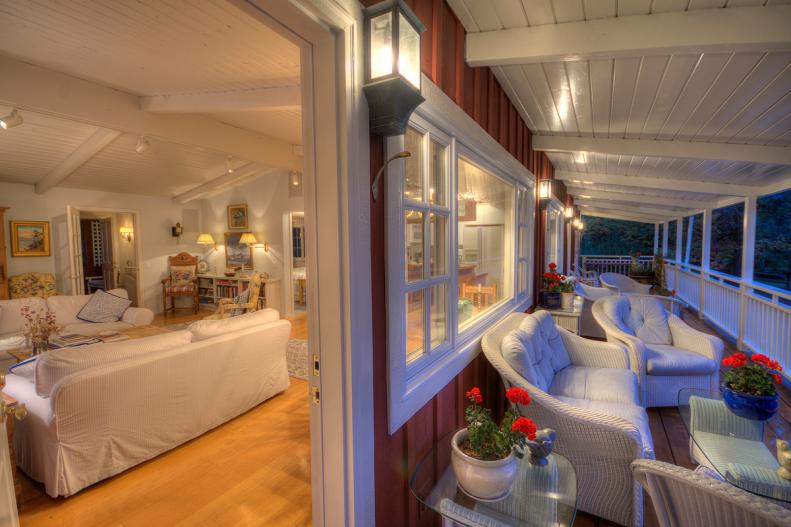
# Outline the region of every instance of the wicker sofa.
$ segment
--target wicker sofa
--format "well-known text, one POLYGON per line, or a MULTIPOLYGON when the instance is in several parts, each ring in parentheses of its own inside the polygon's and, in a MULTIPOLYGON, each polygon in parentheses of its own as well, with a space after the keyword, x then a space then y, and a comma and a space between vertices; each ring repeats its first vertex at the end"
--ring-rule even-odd
POLYGON ((577 470, 579 509, 624 525, 642 526, 642 489, 633 479, 629 467, 632 460, 655 457, 646 411, 639 405, 638 384, 626 349, 622 344, 598 342, 582 338, 556 326, 548 312, 542 311, 532 315, 513 313, 483 334, 482 345, 485 356, 498 371, 507 387, 516 386, 527 389, 533 402, 519 411, 534 419, 541 428, 553 428, 557 433, 556 450, 569 459, 577 470))

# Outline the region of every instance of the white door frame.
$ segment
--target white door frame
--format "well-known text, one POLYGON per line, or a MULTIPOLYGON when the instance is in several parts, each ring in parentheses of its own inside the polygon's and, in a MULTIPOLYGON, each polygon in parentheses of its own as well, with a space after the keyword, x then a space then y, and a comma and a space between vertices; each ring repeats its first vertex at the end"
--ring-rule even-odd
POLYGON ((269 25, 301 47, 302 99, 306 245, 311 248, 306 260, 307 279, 311 286, 308 290, 308 328, 310 353, 320 356, 321 377, 310 376, 311 388, 320 388, 320 404, 311 404, 311 456, 313 492, 313 526, 374 525, 374 475, 371 287, 369 130, 367 105, 362 92, 363 74, 362 10, 357 0, 227 0, 269 25))

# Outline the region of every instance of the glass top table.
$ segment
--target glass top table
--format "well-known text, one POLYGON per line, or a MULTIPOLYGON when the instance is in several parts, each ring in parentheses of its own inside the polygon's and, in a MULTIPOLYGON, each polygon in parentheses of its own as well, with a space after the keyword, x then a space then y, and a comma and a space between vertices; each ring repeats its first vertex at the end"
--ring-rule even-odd
POLYGON ((456 524, 469 527, 498 527, 513 526, 517 527, 568 526, 573 524, 576 512, 577 490, 576 474, 574 468, 566 458, 556 453, 550 455, 546 466, 541 467, 533 465, 525 457, 518 461, 518 472, 510 494, 501 500, 493 502, 479 501, 465 494, 460 488, 450 463, 452 433, 442 438, 418 463, 410 479, 410 489, 420 503, 436 512, 451 525, 456 524))
POLYGON ((778 414, 766 422, 751 420, 733 414, 725 405, 719 393, 712 393, 708 390, 684 389, 678 393, 678 408, 690 438, 690 454, 693 461, 714 470, 726 481, 748 492, 791 504, 791 482, 779 476, 776 472, 779 467, 776 455, 776 439, 791 440, 788 423, 778 414))

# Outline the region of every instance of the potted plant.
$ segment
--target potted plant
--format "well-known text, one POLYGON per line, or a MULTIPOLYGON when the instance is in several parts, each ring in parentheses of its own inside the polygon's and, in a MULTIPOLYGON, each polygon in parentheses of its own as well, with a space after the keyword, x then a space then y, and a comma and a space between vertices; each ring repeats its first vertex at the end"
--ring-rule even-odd
POLYGON ((517 403, 525 406, 530 403, 530 397, 527 391, 514 387, 506 391, 506 396, 514 405, 505 414, 499 426, 492 419, 490 410, 481 406, 483 399, 479 388, 474 387, 465 394, 471 404, 466 408, 465 416, 468 426, 455 433, 452 439, 452 449, 451 462, 461 490, 475 499, 486 501, 494 501, 504 498, 509 494, 517 472, 516 458, 523 458, 527 440, 535 440, 537 430, 533 420, 519 416, 515 406, 517 403))
POLYGON ((573 277, 569 277, 565 275, 561 275, 560 287, 561 297, 561 309, 572 309, 575 295, 575 281, 573 277))
POLYGON ((25 336, 29 339, 32 350, 32 355, 36 355, 48 349, 50 337, 60 329, 56 322, 56 318, 54 314, 48 311, 35 310, 26 305, 20 309, 20 314, 25 320, 25 336))
POLYGON ((782 379, 779 373, 783 369, 779 363, 761 354, 752 354, 749 359, 744 353, 736 353, 722 360, 722 365, 732 367, 725 375, 725 388, 723 394, 723 398, 726 405, 734 414, 748 419, 764 421, 774 416, 778 408, 778 393, 774 384, 782 384, 782 379))
POLYGON ((548 266, 548 271, 543 274, 542 281, 543 287, 541 293, 541 304, 545 307, 553 309, 560 307, 561 303, 560 292, 561 294, 561 275, 556 272, 557 268, 557 263, 551 262, 548 266))

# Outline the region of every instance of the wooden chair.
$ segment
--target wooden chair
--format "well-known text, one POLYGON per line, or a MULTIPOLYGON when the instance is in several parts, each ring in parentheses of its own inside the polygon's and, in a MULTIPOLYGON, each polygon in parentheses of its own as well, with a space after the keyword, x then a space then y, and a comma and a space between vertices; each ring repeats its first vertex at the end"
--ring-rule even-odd
POLYGON ((487 286, 463 283, 461 296, 471 301, 474 307, 479 310, 484 309, 496 301, 496 285, 487 286))
POLYGON ((198 257, 185 252, 182 252, 175 256, 169 257, 170 275, 162 280, 162 287, 163 313, 176 310, 175 297, 183 296, 192 297, 193 301, 191 308, 197 315, 199 308, 198 283, 197 270, 198 257), (186 283, 173 283, 172 267, 191 267, 191 279, 186 283), (168 308, 167 302, 168 298, 172 299, 168 308))
POLYGON ((206 319, 220 319, 232 316, 232 311, 237 310, 243 310, 243 312, 238 314, 242 314, 258 310, 259 300, 261 289, 263 286, 261 274, 256 273, 252 275, 248 284, 249 296, 247 302, 239 304, 233 303, 233 299, 225 298, 219 300, 218 305, 218 311, 213 315, 204 318, 206 319))

